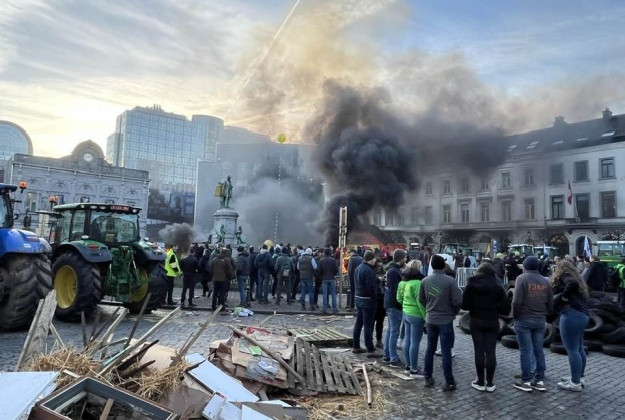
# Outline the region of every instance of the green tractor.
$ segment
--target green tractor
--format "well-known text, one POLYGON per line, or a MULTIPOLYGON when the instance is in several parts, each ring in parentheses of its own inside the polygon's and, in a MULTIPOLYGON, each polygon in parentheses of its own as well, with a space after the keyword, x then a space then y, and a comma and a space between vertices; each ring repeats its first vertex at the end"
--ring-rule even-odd
POLYGON ((123 303, 132 313, 139 313, 150 292, 150 298, 145 309, 147 313, 159 307, 165 298, 166 288, 166 276, 163 265, 166 253, 155 244, 142 240, 139 233, 139 214, 142 210, 133 206, 110 204, 78 203, 58 205, 54 207, 57 219, 51 240, 53 251, 52 259, 53 285, 57 293, 56 317, 65 320, 74 320, 80 317, 81 312, 92 313, 105 295, 123 303))

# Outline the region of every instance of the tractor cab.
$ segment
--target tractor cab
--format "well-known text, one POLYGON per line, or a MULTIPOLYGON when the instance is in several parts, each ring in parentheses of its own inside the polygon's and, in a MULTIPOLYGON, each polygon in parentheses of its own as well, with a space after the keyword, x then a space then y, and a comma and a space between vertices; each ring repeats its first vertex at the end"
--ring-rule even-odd
POLYGON ((54 211, 58 214, 59 220, 56 227, 55 244, 71 241, 88 240, 100 242, 110 247, 134 243, 140 240, 139 225, 139 214, 141 209, 125 205, 80 203, 54 206, 54 211))

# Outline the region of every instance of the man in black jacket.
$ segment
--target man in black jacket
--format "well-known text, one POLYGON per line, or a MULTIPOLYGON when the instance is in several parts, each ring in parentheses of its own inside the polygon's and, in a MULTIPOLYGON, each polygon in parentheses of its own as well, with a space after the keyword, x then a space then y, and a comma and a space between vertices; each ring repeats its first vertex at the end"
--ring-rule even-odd
POLYGON ((386 288, 384 298, 384 305, 388 318, 388 325, 387 332, 384 338, 383 361, 391 363, 392 366, 399 367, 400 362, 397 352, 397 342, 403 313, 401 303, 397 301, 397 288, 402 279, 401 270, 405 265, 407 253, 402 249, 396 249, 393 253, 393 258, 392 262, 388 264, 386 275, 386 288))
POLYGON ((194 288, 197 277, 199 263, 193 251, 188 251, 187 255, 180 261, 180 265, 183 275, 183 287, 181 297, 181 307, 184 307, 187 290, 189 292, 188 303, 189 307, 197 306, 193 303, 194 293, 194 288))
POLYGON ((590 258, 590 264, 588 269, 585 274, 584 278, 590 291, 604 291, 608 278, 608 272, 606 267, 600 260, 598 256, 592 255, 590 258))
POLYGON ((364 351, 360 346, 360 338, 361 332, 364 327, 364 340, 368 357, 378 357, 380 356, 376 351, 373 341, 373 328, 374 320, 377 304, 377 278, 374 269, 376 262, 375 254, 370 250, 366 250, 364 256, 364 261, 355 269, 355 303, 357 311, 357 317, 353 332, 353 353, 363 353, 364 351))
POLYGON ((249 250, 249 256, 250 278, 249 285, 251 292, 251 301, 255 301, 255 297, 259 293, 257 293, 256 289, 258 282, 258 270, 255 265, 255 260, 258 253, 254 252, 254 247, 250 245, 249 250))
POLYGON ((354 309, 355 283, 354 284, 355 276, 355 271, 358 266, 362 263, 363 259, 358 253, 357 249, 352 249, 347 268, 350 287, 350 292, 348 296, 347 309, 354 309))

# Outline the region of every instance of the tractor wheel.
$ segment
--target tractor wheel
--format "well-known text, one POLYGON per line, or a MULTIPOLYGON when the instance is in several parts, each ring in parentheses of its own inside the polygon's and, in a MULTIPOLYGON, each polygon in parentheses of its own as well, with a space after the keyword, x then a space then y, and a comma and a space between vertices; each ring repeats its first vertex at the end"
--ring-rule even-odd
POLYGON ((131 313, 139 313, 147 296, 148 292, 151 293, 150 300, 146 307, 145 313, 149 313, 153 310, 158 309, 165 300, 167 289, 167 282, 165 270, 162 264, 159 263, 155 264, 150 264, 139 268, 139 276, 141 280, 141 285, 134 292, 131 296, 131 302, 125 305, 131 313))
POLYGON ((7 258, 7 266, 0 268, 0 272, 4 281, 9 281, 9 291, 4 297, 0 297, 0 330, 13 330, 26 329, 30 326, 38 305, 39 300, 45 297, 52 288, 52 280, 50 262, 47 256, 41 254, 31 255, 16 254, 7 258))
POLYGON ((94 312, 103 297, 101 273, 97 266, 89 263, 79 255, 73 252, 66 252, 58 257, 53 265, 52 270, 54 274, 54 279, 53 283, 56 291, 57 306, 55 314, 59 319, 67 321, 73 321, 79 319, 81 312, 85 312, 86 315, 94 312))

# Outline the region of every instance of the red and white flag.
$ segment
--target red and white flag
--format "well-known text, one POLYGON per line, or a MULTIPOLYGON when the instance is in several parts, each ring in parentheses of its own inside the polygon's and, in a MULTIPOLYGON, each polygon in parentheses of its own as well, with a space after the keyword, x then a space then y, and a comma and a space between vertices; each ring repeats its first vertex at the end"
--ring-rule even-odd
POLYGON ((567 201, 569 205, 572 205, 573 201, 573 195, 571 185, 570 179, 568 182, 568 186, 569 194, 567 198, 567 201))

